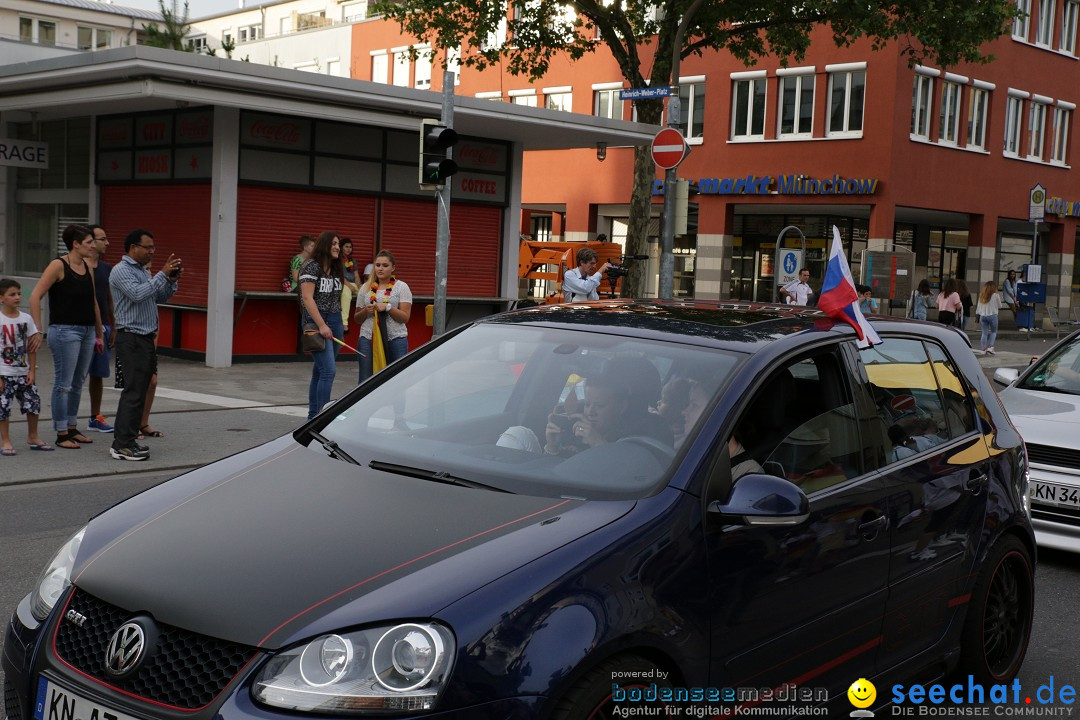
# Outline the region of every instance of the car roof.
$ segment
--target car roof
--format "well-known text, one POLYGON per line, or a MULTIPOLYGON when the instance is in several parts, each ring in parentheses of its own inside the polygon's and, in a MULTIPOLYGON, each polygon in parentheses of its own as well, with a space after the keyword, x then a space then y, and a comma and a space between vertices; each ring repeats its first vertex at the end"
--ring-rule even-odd
MULTIPOLYGON (((544 305, 495 315, 480 321, 484 323, 558 326, 579 330, 588 325, 589 330, 669 341, 703 344, 744 352, 755 352, 766 345, 787 337, 806 332, 832 332, 854 336, 854 331, 847 323, 834 320, 815 307, 733 301, 689 299, 615 299, 571 304, 544 305)), ((878 332, 901 332, 932 336, 943 341, 950 336, 964 336, 959 330, 934 323, 881 316, 870 316, 871 323, 878 332)))

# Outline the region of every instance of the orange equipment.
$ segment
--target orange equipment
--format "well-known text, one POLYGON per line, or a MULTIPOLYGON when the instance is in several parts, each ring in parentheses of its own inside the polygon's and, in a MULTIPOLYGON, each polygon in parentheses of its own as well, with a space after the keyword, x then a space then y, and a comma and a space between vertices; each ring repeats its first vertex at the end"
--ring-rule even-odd
MULTIPOLYGON (((600 266, 605 262, 618 262, 624 250, 618 243, 606 242, 561 242, 524 240, 520 243, 518 277, 522 279, 539 280, 555 280, 558 290, 543 299, 544 304, 563 303, 563 296, 561 288, 565 270, 577 267, 576 254, 581 248, 590 248, 597 252, 600 266)), ((611 287, 605 280, 598 291, 602 297, 611 287)), ((617 294, 621 283, 620 277, 615 285, 617 294)))

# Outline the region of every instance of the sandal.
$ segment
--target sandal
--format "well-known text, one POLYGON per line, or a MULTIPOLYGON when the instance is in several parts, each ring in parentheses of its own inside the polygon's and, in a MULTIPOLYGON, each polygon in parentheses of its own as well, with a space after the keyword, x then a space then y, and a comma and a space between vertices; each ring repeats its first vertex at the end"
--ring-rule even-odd
POLYGON ((70 440, 80 444, 89 444, 93 443, 93 440, 83 435, 78 428, 69 428, 69 429, 66 435, 70 440))
POLYGON ((81 445, 72 437, 70 433, 58 434, 54 446, 66 449, 81 449, 81 445))
POLYGON ((152 428, 148 425, 144 425, 139 428, 140 437, 146 437, 161 438, 165 435, 161 432, 152 428))
POLYGON ((0 456, 14 456, 18 453, 14 447, 4 448, 0 449, 0 456))

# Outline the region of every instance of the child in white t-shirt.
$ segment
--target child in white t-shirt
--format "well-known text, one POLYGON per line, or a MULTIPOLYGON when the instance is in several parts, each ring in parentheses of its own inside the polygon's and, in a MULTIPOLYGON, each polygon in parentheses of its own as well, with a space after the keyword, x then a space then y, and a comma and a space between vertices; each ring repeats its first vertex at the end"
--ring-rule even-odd
POLYGON ((21 411, 27 418, 28 442, 32 450, 53 451, 54 447, 42 441, 38 434, 38 420, 41 404, 39 392, 35 384, 36 368, 36 349, 41 339, 30 341, 39 332, 31 316, 19 310, 21 298, 21 285, 13 279, 1 279, 0 284, 0 456, 13 456, 17 453, 11 442, 9 427, 9 419, 13 402, 18 399, 21 411))

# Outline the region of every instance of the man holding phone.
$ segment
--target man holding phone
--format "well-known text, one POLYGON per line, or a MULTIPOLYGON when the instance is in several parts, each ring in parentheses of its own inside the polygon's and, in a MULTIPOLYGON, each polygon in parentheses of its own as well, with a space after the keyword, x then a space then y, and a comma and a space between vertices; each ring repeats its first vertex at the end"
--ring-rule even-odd
POLYGON ((115 349, 118 361, 124 370, 125 381, 115 418, 113 443, 110 452, 114 459, 138 461, 149 459, 149 449, 136 442, 148 388, 157 366, 156 349, 156 336, 158 329, 158 303, 167 301, 176 291, 179 278, 183 271, 181 259, 171 254, 158 273, 152 275, 147 268, 154 256, 155 248, 154 235, 148 231, 140 229, 131 232, 125 239, 125 254, 111 271, 109 283, 113 298, 116 328, 115 349))

